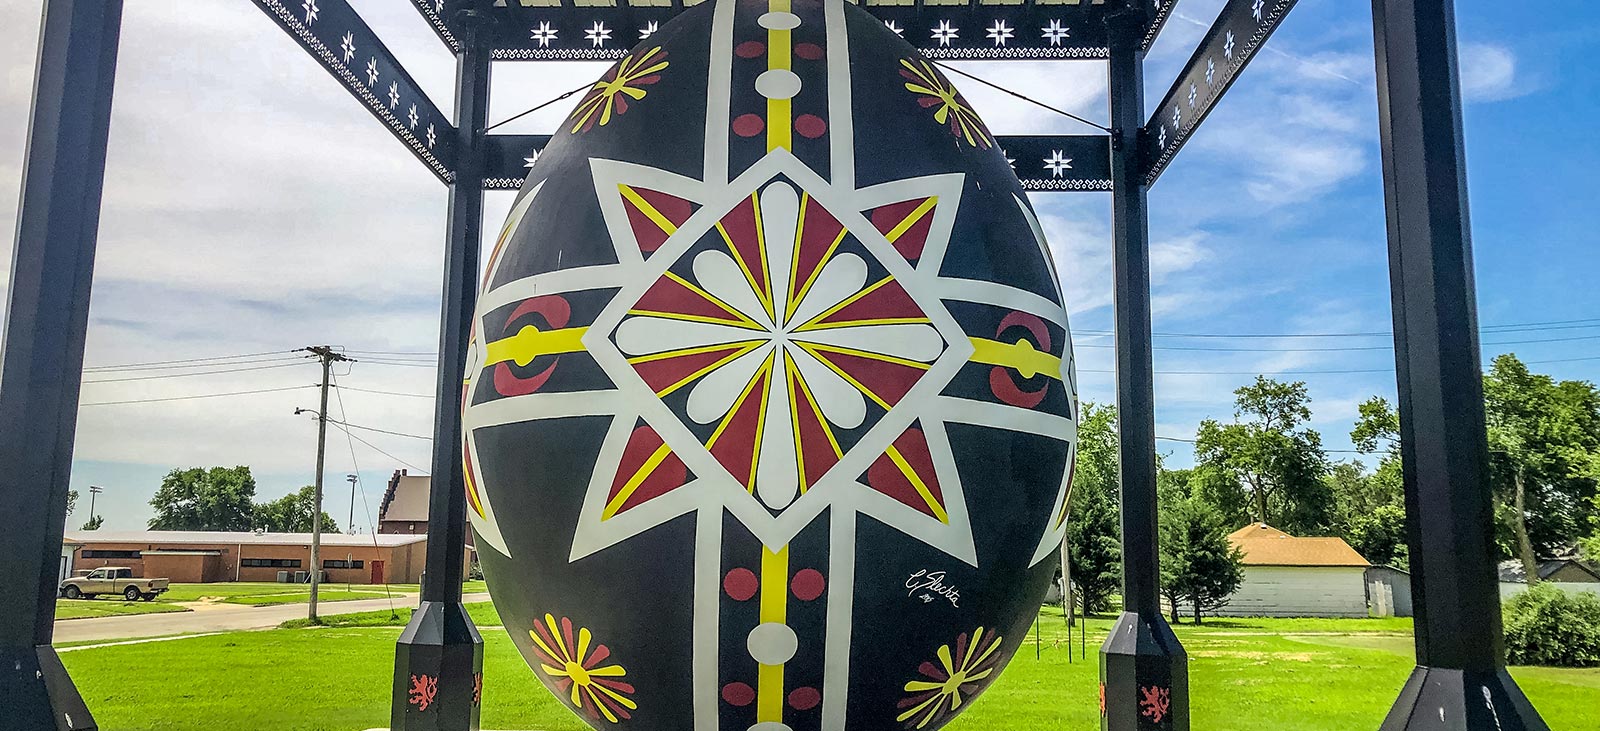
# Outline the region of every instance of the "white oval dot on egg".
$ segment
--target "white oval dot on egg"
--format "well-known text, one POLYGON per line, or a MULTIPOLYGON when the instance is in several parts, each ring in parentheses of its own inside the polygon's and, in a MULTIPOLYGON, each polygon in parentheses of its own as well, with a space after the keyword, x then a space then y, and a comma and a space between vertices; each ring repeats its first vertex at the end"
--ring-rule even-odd
POLYGON ((793 72, 785 69, 770 69, 761 73, 755 80, 755 90, 764 97, 771 99, 788 99, 797 95, 800 91, 802 82, 799 76, 793 72))
POLYGON ((801 20, 798 15, 789 12, 775 11, 762 14, 757 21, 761 27, 771 30, 791 30, 801 25, 801 20))

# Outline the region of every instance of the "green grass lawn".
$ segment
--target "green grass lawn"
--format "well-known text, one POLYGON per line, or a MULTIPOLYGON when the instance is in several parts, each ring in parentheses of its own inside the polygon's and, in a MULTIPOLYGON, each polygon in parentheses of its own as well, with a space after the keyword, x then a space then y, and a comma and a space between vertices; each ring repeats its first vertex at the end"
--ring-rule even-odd
POLYGON ((145 614, 190 611, 186 608, 163 602, 127 602, 120 599, 85 599, 71 600, 58 597, 55 607, 55 618, 58 620, 103 617, 108 616, 145 614))
MULTIPOLYGON (((385 726, 396 628, 388 625, 387 611, 328 618, 346 626, 241 633, 70 652, 61 656, 103 728, 166 729, 265 728, 300 731, 348 731, 385 726), (294 712, 285 712, 284 698, 295 698, 294 712)), ((1236 731, 1348 731, 1377 728, 1412 666, 1408 620, 1220 620, 1199 629, 1186 624, 1176 628, 1189 651, 1194 728, 1236 731)), ((990 731, 1097 728, 1097 671, 1095 652, 1111 620, 1089 620, 1088 658, 1068 663, 1063 619, 1047 611, 1042 617, 1038 660, 1030 637, 1000 680, 966 713, 948 727, 956 731, 990 731)), ((503 631, 487 630, 483 728, 582 731, 587 729, 539 686, 503 631)), ((1513 668, 1513 673, 1553 729, 1596 729, 1592 709, 1600 705, 1600 670, 1513 668)), ((499 622, 488 604, 469 608, 479 625, 499 622)))
MULTIPOLYGON (((173 584, 160 598, 168 602, 190 602, 206 600, 215 600, 245 604, 284 603, 308 600, 310 585, 263 582, 220 582, 200 584, 173 584), (273 602, 251 601, 235 601, 267 596, 285 597, 282 601, 273 602)), ((323 596, 335 591, 372 593, 380 597, 384 596, 385 585, 331 583, 323 583, 319 588, 319 594, 323 596)), ((420 590, 417 584, 387 584, 387 591, 392 594, 415 594, 420 590)))
MULTIPOLYGON (((393 613, 383 610, 326 616, 321 618, 324 627, 405 627, 413 611, 412 606, 397 606, 393 613)), ((497 612, 491 602, 473 602, 464 605, 475 626, 482 627, 492 627, 500 625, 501 621, 497 612)), ((295 619, 284 622, 279 625, 282 629, 302 628, 309 626, 307 619, 295 619)))

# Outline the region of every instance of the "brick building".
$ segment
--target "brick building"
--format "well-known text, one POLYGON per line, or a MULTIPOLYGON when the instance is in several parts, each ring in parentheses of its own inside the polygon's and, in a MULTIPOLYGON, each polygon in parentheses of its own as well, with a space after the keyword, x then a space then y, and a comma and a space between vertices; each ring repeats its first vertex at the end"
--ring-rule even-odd
POLYGON ((394 472, 388 484, 379 508, 379 534, 398 534, 425 535, 428 530, 428 522, 431 480, 429 476, 410 476, 406 470, 402 469, 394 472))
MULTIPOLYGON (((237 581, 274 582, 285 572, 290 581, 310 570, 310 533, 268 533, 188 531, 99 531, 68 531, 65 542, 78 546, 71 565, 76 574, 104 566, 127 566, 139 577, 166 577, 176 583, 199 583, 237 581)), ((322 535, 321 558, 328 581, 339 583, 417 583, 425 567, 426 535, 322 535)))

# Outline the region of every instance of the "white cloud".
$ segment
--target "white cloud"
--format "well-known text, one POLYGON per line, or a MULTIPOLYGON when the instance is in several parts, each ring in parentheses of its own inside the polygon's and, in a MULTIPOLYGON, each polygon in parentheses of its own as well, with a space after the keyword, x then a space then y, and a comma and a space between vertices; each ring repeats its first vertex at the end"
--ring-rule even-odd
POLYGON ((1463 96, 1466 102, 1486 102, 1501 101, 1522 96, 1530 91, 1519 79, 1517 59, 1512 50, 1504 46, 1486 43, 1466 42, 1459 45, 1460 79, 1463 96))

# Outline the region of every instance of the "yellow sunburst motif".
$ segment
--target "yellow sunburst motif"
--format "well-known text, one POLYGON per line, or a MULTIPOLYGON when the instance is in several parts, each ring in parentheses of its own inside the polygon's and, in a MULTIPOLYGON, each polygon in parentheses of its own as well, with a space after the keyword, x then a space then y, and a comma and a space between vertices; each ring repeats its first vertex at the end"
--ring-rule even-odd
POLYGON ((575 637, 573 623, 564 616, 559 622, 550 614, 545 614, 543 624, 536 621, 530 635, 535 645, 535 654, 540 658, 540 669, 552 678, 558 690, 568 694, 573 706, 596 721, 603 718, 613 724, 631 718, 630 710, 637 710, 637 705, 629 696, 635 693, 635 687, 623 680, 627 672, 618 664, 601 665, 611 654, 605 645, 595 645, 591 653, 592 634, 588 628, 578 628, 575 637))
POLYGON ((988 149, 993 142, 988 130, 971 106, 949 81, 944 78, 928 61, 919 59, 915 61, 902 59, 900 74, 908 80, 904 85, 907 90, 919 95, 918 103, 925 108, 938 107, 933 116, 935 121, 948 126, 952 134, 978 149, 988 149))
POLYGON ((614 116, 624 114, 629 109, 629 100, 640 101, 648 94, 643 87, 657 83, 661 78, 659 74, 669 66, 665 53, 659 46, 636 54, 631 53, 622 59, 597 81, 572 113, 572 133, 586 132, 596 125, 606 126, 614 116))
POLYGON ((953 645, 942 645, 937 652, 939 665, 924 661, 917 671, 928 680, 914 680, 905 684, 904 690, 911 694, 899 702, 898 707, 905 710, 896 718, 908 728, 925 728, 937 721, 950 717, 965 703, 991 682, 996 672, 1000 656, 997 652, 1002 638, 979 627, 971 635, 961 634, 953 645))

